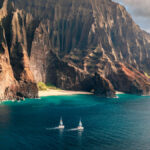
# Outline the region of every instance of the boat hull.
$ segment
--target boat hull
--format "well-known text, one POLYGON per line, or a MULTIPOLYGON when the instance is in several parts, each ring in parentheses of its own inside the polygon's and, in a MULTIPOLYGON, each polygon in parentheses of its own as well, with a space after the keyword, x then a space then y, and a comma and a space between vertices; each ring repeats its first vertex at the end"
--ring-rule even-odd
POLYGON ((63 129, 66 128, 62 125, 58 126, 59 129, 63 129))
POLYGON ((78 127, 78 130, 84 130, 84 127, 78 127))

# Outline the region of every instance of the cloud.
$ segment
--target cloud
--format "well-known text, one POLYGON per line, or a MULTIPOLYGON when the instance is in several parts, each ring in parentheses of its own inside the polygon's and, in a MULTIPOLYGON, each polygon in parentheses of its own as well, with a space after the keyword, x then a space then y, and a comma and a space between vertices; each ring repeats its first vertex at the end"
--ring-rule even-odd
POLYGON ((149 10, 150 4, 150 0, 143 0, 145 1, 141 0, 117 0, 123 3, 129 7, 131 10, 132 8, 133 13, 138 16, 149 17, 150 17, 150 8, 149 10))
POLYGON ((150 0, 113 0, 116 2, 120 3, 126 7, 128 12, 129 12, 135 21, 136 23, 140 25, 142 29, 144 29, 149 32, 150 32, 150 7, 149 9, 150 5, 150 0))

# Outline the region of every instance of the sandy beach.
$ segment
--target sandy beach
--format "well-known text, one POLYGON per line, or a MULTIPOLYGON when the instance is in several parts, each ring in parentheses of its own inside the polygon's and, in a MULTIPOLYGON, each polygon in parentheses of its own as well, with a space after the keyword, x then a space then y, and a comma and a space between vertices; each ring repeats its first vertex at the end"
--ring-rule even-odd
MULTIPOLYGON (((58 90, 48 89, 50 90, 43 91, 39 91, 38 95, 39 93, 39 97, 49 96, 53 96, 66 95, 74 95, 83 94, 90 95, 94 94, 90 92, 76 91, 62 90, 58 90)), ((125 94, 122 92, 116 91, 116 94, 125 94)))
POLYGON ((126 94, 124 92, 116 91, 116 94, 126 94))
POLYGON ((39 97, 50 96, 66 95, 72 95, 85 94, 91 95, 94 93, 86 92, 78 91, 74 91, 60 90, 55 90, 49 89, 51 90, 43 91, 39 91, 39 97))

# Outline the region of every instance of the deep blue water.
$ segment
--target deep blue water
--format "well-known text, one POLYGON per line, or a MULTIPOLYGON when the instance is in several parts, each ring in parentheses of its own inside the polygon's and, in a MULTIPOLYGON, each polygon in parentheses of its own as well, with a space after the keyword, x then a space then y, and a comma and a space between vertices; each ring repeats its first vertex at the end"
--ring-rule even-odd
POLYGON ((150 97, 139 96, 129 95, 119 95, 119 99, 103 99, 95 96, 89 95, 75 95, 73 96, 58 96, 44 97, 39 100, 32 100, 27 99, 26 101, 18 103, 19 102, 4 102, 0 104, 0 150, 150 150, 150 97), (62 116, 66 129, 62 130, 47 130, 47 128, 52 128, 58 126, 59 122, 60 116, 62 116), (83 132, 75 131, 69 131, 69 129, 77 127, 80 118, 81 116, 82 120, 85 129, 83 132))

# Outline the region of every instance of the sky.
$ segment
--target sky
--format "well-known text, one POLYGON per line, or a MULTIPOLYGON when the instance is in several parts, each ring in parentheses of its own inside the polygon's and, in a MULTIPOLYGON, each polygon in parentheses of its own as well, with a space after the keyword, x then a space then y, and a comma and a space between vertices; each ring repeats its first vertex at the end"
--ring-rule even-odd
POLYGON ((112 0, 119 3, 126 7, 127 11, 129 12, 133 19, 141 28, 150 33, 150 0, 112 0))

